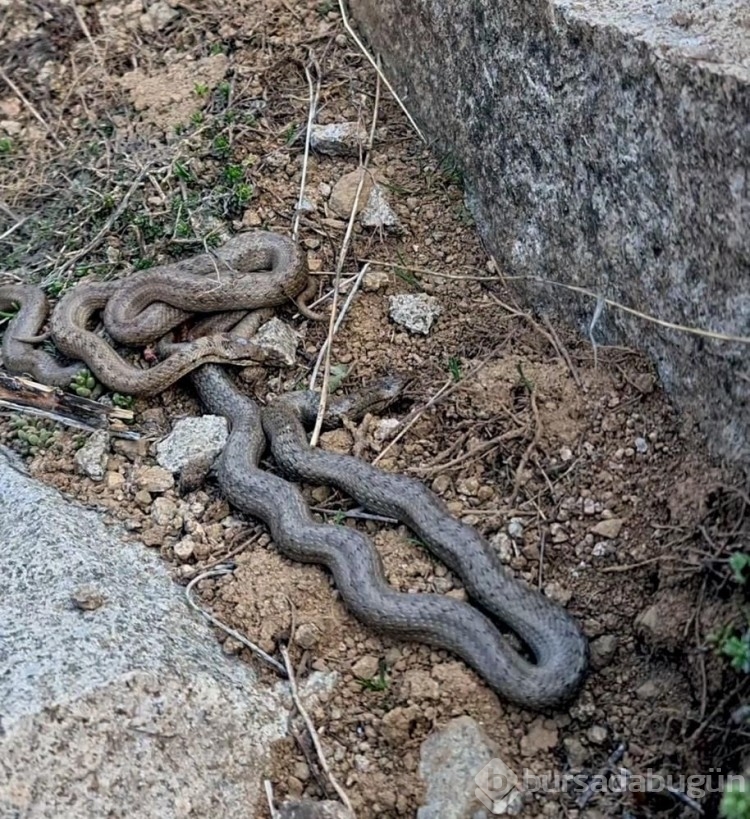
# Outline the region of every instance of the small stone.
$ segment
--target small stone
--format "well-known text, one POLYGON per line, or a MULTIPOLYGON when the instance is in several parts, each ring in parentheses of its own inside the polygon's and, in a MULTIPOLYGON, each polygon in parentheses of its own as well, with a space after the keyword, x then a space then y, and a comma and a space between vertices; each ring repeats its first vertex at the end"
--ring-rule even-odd
POLYGON ((442 311, 440 304, 436 298, 423 293, 416 294, 401 294, 390 297, 390 316, 393 321, 405 327, 411 332, 427 335, 435 321, 442 311))
POLYGON ((648 442, 642 437, 637 437, 634 442, 636 451, 640 454, 644 454, 648 452, 649 446, 648 442))
POLYGON ((552 523, 550 526, 550 532, 553 543, 562 543, 568 541, 569 537, 563 526, 558 523, 552 523))
POLYGON ((555 582, 551 582, 544 587, 544 591, 546 596, 553 601, 565 606, 569 603, 572 597, 572 591, 564 588, 559 584, 555 582))
POLYGON ((152 33, 162 30, 179 15, 177 11, 161 0, 159 0, 151 5, 146 13, 140 16, 139 20, 142 30, 147 33, 152 33))
POLYGON ((186 536, 174 544, 173 550, 176 557, 183 561, 189 560, 194 554, 196 545, 195 542, 191 536, 186 536))
POLYGON ((596 503, 593 498, 585 498, 583 504, 583 514, 587 516, 593 516, 596 512, 596 503))
POLYGON ((313 125, 310 129, 310 145, 312 150, 325 155, 334 156, 357 156, 362 146, 366 145, 368 138, 368 132, 364 125, 358 122, 344 122, 324 125, 313 125))
POLYGON ((604 634, 591 641, 590 646, 591 660, 592 666, 596 669, 601 669, 610 663, 613 658, 619 644, 619 640, 617 636, 612 634, 604 634))
POLYGON ((515 540, 520 540, 523 536, 524 527, 523 526, 523 521, 519 518, 511 518, 507 526, 508 535, 515 540))
POLYGON ((290 367, 294 365, 296 360, 296 353, 300 338, 294 329, 278 318, 274 317, 262 325, 253 337, 251 341, 269 354, 274 362, 290 367))
POLYGON ((581 741, 576 738, 567 738, 563 740, 563 746, 565 749, 569 764, 572 769, 580 769, 584 767, 589 757, 589 753, 581 741))
POLYGON ((196 491, 203 486, 211 469, 216 456, 209 453, 209 455, 201 455, 192 460, 181 468, 178 481, 178 491, 182 496, 196 491))
POLYGON ((636 689, 636 695, 639 699, 646 700, 650 700, 654 698, 658 695, 659 689, 658 685, 652 680, 648 680, 636 689))
POLYGON ((145 508, 151 505, 152 501, 152 497, 150 493, 145 489, 141 489, 136 492, 134 498, 136 504, 142 508, 145 508))
POLYGON ((294 636, 295 641, 302 649, 312 649, 318 642, 320 638, 320 632, 317 626, 311 623, 301 623, 296 629, 294 636))
POLYGON ((474 477, 467 478, 458 480, 456 486, 458 492, 463 495, 471 497, 475 497, 479 491, 480 485, 478 478, 474 477))
POLYGON ((559 739, 558 729, 554 722, 538 718, 532 724, 528 732, 521 740, 521 753, 525 756, 532 756, 540 752, 545 752, 557 746, 559 739))
POLYGON ((144 545, 150 547, 161 547, 163 544, 167 536, 167 532, 163 527, 153 526, 144 531, 140 538, 144 545))
POLYGON ((398 218, 388 202, 384 191, 381 186, 376 184, 373 188, 368 199, 365 207, 360 216, 360 221, 363 226, 368 227, 382 229, 386 228, 398 233, 401 226, 398 218))
POLYGON ((378 675, 379 669, 379 661, 378 657, 371 655, 365 655, 355 662, 350 670, 356 678, 369 680, 374 678, 378 675))
POLYGON ((295 763, 292 770, 293 775, 302 781, 307 781, 310 777, 310 770, 308 766, 305 762, 301 761, 295 763))
POLYGON ((362 289, 366 292, 377 292, 387 287, 390 280, 388 273, 381 268, 371 268, 364 274, 362 281, 362 289))
MULTIPOLYGON (((173 527, 177 513, 177 505, 169 499, 163 497, 159 497, 154 501, 151 513, 151 517, 157 525, 163 526, 168 528, 173 527)), ((181 520, 178 525, 181 526, 181 520)))
POLYGON ((496 550, 500 559, 504 563, 509 563, 510 561, 515 555, 511 539, 507 533, 501 531, 494 534, 490 539, 490 543, 496 550))
POLYGON ((214 458, 222 451, 228 436, 228 425, 225 417, 213 415, 205 415, 181 419, 176 422, 170 434, 158 443, 156 448, 158 465, 173 473, 179 472, 187 465, 197 458, 214 458))
POLYGON ((125 478, 121 473, 113 471, 106 472, 104 483, 108 490, 116 490, 122 488, 125 482, 125 478))
POLYGON ((601 745, 605 743, 608 737, 608 732, 606 728, 598 725, 594 725, 589 728, 587 732, 587 737, 590 742, 597 745, 601 745))
POLYGON ((592 534, 609 539, 613 539, 617 538, 624 524, 624 519, 618 518, 612 518, 607 520, 603 520, 598 523, 590 530, 592 534))
POLYGON ((105 603, 106 599, 105 595, 96 589, 96 587, 89 585, 84 585, 74 590, 70 597, 71 602, 74 607, 82 611, 92 611, 98 609, 105 603))
POLYGON ((573 459, 573 454, 572 450, 568 447, 562 447, 559 452, 560 458, 564 462, 568 462, 573 459))
POLYGON ((372 175, 364 169, 359 169, 343 175, 334 185, 329 200, 329 206, 332 212, 343 219, 349 219, 353 208, 360 180, 364 174, 364 179, 357 204, 357 213, 361 212, 365 207, 369 199, 374 183, 372 175))
POLYGON ((109 456, 109 436, 106 430, 96 430, 89 438, 84 445, 75 453, 75 462, 79 472, 96 481, 103 480, 107 467, 109 456))
POLYGON ((141 438, 136 440, 122 439, 115 439, 112 443, 112 448, 113 452, 125 456, 129 461, 133 462, 146 456, 149 450, 149 441, 145 438, 141 438))
POLYGON ((172 473, 168 470, 159 466, 143 467, 136 471, 135 481, 137 486, 152 493, 161 493, 173 488, 175 482, 172 473))

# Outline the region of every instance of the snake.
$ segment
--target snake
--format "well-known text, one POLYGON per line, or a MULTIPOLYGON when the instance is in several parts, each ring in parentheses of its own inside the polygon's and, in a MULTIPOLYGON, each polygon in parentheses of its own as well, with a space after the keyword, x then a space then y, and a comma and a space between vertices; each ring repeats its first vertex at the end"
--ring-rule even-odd
POLYGON ((33 285, 15 283, 0 286, 0 311, 11 311, 18 305, 18 310, 6 327, 3 338, 2 351, 4 366, 10 371, 31 376, 37 381, 56 387, 67 387, 85 369, 85 365, 80 362, 64 366, 50 354, 34 346, 31 340, 38 335, 49 311, 48 300, 43 290, 33 285))
POLYGON ((318 318, 305 304, 315 282, 309 279, 305 260, 297 243, 278 234, 260 230, 235 236, 217 249, 184 260, 133 274, 124 280, 105 282, 83 281, 62 297, 51 315, 49 333, 58 349, 73 360, 83 362, 66 367, 32 344, 48 313, 48 303, 43 291, 30 285, 9 285, 0 289, 0 305, 8 309, 18 302, 20 309, 6 330, 3 341, 3 360, 9 371, 30 374, 39 381, 56 386, 68 386, 77 374, 87 368, 99 381, 114 392, 146 396, 158 394, 197 367, 210 362, 240 365, 275 362, 272 351, 257 345, 237 331, 227 331, 253 308, 278 305, 297 296, 299 310, 309 317, 318 318), (94 314, 101 310, 108 335, 125 344, 144 344, 160 339, 159 353, 167 352, 166 359, 144 370, 127 362, 104 338, 87 328, 94 314), (200 337, 183 343, 165 343, 164 335, 195 313, 205 313, 200 337))
POLYGON ((124 344, 143 344, 159 339, 194 313, 245 310, 279 305, 304 293, 297 307, 307 315, 312 315, 304 302, 314 283, 309 277, 301 249, 297 243, 281 235, 265 231, 255 231, 235 236, 217 249, 171 264, 137 272, 120 281, 104 308, 104 324, 112 337, 124 344))
MULTIPOLYGON (((487 541, 469 526, 454 519, 440 499, 418 480, 385 472, 356 457, 311 450, 303 424, 316 416, 320 397, 314 392, 292 392, 261 409, 255 401, 239 391, 222 367, 208 365, 195 370, 190 378, 206 411, 226 417, 231 434, 215 468, 221 493, 238 509, 265 522, 279 551, 292 560, 323 565, 330 571, 344 603, 359 621, 379 632, 445 649, 464 660, 501 696, 524 707, 542 710, 557 706, 572 696, 581 684, 587 666, 588 644, 579 626, 566 611, 507 571, 487 541), (266 447, 266 435, 277 464, 298 479, 337 486, 372 511, 398 519, 414 531, 428 548, 463 580, 468 596, 478 605, 433 593, 406 594, 388 584, 379 554, 369 538, 354 529, 316 522, 299 488, 285 478, 259 469, 259 461, 266 447), (534 659, 517 650, 492 618, 519 637, 534 659)), ((385 401, 394 388, 391 383, 374 396, 385 401)))

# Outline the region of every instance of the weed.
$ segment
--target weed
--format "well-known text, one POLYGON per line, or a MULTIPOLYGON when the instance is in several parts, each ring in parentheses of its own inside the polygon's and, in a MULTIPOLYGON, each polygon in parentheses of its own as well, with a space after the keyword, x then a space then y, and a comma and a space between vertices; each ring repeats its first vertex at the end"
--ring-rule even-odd
POLYGON ((291 123, 282 133, 282 137, 284 141, 287 146, 291 145, 295 141, 297 134, 297 129, 294 123, 291 123))
POLYGON ((212 145, 212 152, 215 157, 222 159, 228 158, 231 152, 231 148, 229 139, 225 135, 221 134, 214 138, 212 145))
POLYGON ((134 402, 134 397, 130 395, 123 395, 119 393, 114 393, 112 396, 112 401, 114 405, 123 409, 132 409, 134 402))
POLYGON ((370 679, 362 678, 357 678, 357 682, 361 685, 363 689, 371 691, 380 692, 387 690, 389 685, 389 681, 386 675, 387 668, 385 662, 381 659, 379 662, 379 667, 378 676, 370 679))
POLYGON ((317 10, 318 14, 322 17, 326 17, 330 12, 334 10, 335 6, 333 0, 324 0, 318 4, 317 10))
POLYGON ((0 154, 10 154, 13 149, 13 142, 11 138, 7 137, 2 137, 4 138, 0 138, 0 154))
POLYGON ((188 167, 179 161, 175 161, 172 166, 172 170, 173 174, 177 179, 187 183, 191 183, 197 181, 188 167))
POLYGON ((452 378, 456 382, 460 381, 462 376, 461 369, 461 365, 460 360, 456 357, 450 357, 448 361, 448 368, 452 378))
POLYGON ((410 271, 403 269, 399 267, 395 269, 396 275, 408 284, 416 289, 419 289, 419 282, 416 278, 410 271))
POLYGON ((205 119, 203 112, 197 110, 191 117, 191 122, 195 125, 199 125, 203 123, 205 119))
POLYGON ((209 88, 207 84, 201 83, 195 83, 194 92, 197 96, 201 97, 205 97, 209 92, 209 88))
POLYGON ((738 552, 729 557, 729 566, 732 573, 732 578, 738 585, 743 586, 750 581, 750 554, 738 552))
POLYGON ((750 782, 744 777, 741 782, 729 784, 721 802, 720 810, 721 816, 727 819, 750 819, 750 782))
POLYGON ((10 420, 11 432, 11 441, 15 448, 23 454, 36 455, 39 451, 47 449, 57 442, 61 435, 60 430, 54 428, 51 421, 44 419, 33 419, 19 415, 13 415, 10 420))
POLYGON ((225 180, 231 185, 235 185, 244 179, 244 170, 241 165, 229 164, 224 168, 223 175, 225 180))

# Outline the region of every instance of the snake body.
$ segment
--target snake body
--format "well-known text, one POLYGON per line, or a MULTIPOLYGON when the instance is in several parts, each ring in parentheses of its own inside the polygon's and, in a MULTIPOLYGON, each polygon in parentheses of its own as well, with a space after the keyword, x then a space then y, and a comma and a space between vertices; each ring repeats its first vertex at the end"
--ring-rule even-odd
POLYGON ((38 381, 52 386, 67 387, 80 372, 86 368, 81 362, 70 365, 62 365, 51 355, 35 347, 33 343, 22 340, 38 336, 50 308, 46 296, 41 289, 32 285, 20 284, 0 285, 0 311, 10 311, 18 304, 18 312, 10 321, 3 336, 2 351, 4 366, 10 371, 31 376, 38 381))
POLYGON ((199 338, 188 343, 170 345, 171 353, 166 359, 147 369, 140 369, 128 363, 102 338, 86 328, 94 313, 103 309, 119 286, 118 282, 101 283, 84 283, 73 289, 61 299, 51 317, 50 330, 57 347, 69 357, 83 359, 92 373, 112 390, 131 395, 152 395, 161 391, 204 363, 219 362, 242 365, 269 360, 269 353, 242 337, 225 334, 216 334, 199 338))
POLYGON ((299 477, 338 486, 372 510, 399 518, 420 535, 431 549, 464 580, 469 595, 517 633, 532 651, 536 662, 530 662, 513 649, 491 620, 476 607, 438 594, 407 594, 395 591, 387 582, 378 554, 368 537, 348 528, 315 523, 297 487, 257 467, 265 445, 258 406, 239 392, 221 369, 210 365, 195 371, 191 378, 207 411, 227 417, 231 433, 218 465, 217 476, 222 492, 234 506, 266 522, 279 549, 293 560, 323 564, 329 569, 347 607, 365 624, 389 634, 447 649, 478 671, 494 690, 520 705, 540 709, 556 705, 571 695, 580 683, 586 667, 587 644, 577 625, 566 612, 507 573, 484 540, 474 530, 454 520, 439 499, 417 481, 384 473, 356 458, 310 450, 301 420, 315 414, 318 398, 315 393, 296 393, 263 409, 262 422, 278 461, 299 477))
POLYGON ((304 258, 298 244, 278 234, 262 231, 236 235, 218 249, 172 264, 136 273, 119 282, 104 310, 104 322, 110 334, 120 342, 128 344, 148 343, 161 337, 195 312, 212 312, 273 306, 282 304, 300 294, 308 283, 308 274, 304 258))

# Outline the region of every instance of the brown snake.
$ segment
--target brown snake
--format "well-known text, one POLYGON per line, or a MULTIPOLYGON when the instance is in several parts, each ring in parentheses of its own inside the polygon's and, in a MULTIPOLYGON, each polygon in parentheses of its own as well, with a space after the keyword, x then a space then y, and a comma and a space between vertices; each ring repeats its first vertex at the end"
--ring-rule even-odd
MULTIPOLYGON (((133 395, 153 395, 165 389, 197 367, 207 363, 229 363, 237 365, 271 361, 271 353, 234 334, 215 332, 184 344, 165 344, 159 347, 170 351, 166 359, 147 369, 136 368, 120 356, 106 340, 87 328, 94 314, 101 309, 107 332, 125 343, 144 343, 159 338, 194 312, 231 311, 230 315, 213 315, 213 324, 223 326, 229 317, 235 321, 249 309, 269 305, 277 305, 311 290, 305 261, 296 243, 278 234, 258 231, 237 235, 215 251, 131 275, 125 280, 106 282, 81 282, 61 299, 50 318, 50 333, 58 349, 72 359, 82 361, 101 383, 113 391, 133 395)), ((67 386, 83 366, 63 367, 50 356, 23 339, 37 334, 47 313, 47 301, 42 291, 29 285, 8 285, 0 289, 0 304, 20 303, 20 310, 4 333, 3 360, 9 370, 34 376, 37 380, 57 386, 67 386)), ((311 315, 301 298, 299 309, 311 315)))
POLYGON ((217 474, 222 492, 234 506, 266 522, 280 551, 294 560, 323 564, 332 572, 337 587, 348 608, 363 622, 377 630, 450 650, 479 672, 494 690, 516 703, 539 710, 557 705, 575 693, 585 673, 588 653, 586 640, 574 620, 561 608, 507 572, 487 542, 474 529, 453 519, 441 500, 416 479, 385 473, 357 458, 310 449, 301 420, 314 419, 319 397, 313 393, 290 393, 264 409, 262 415, 256 403, 240 393, 220 367, 208 366, 198 369, 190 376, 207 411, 227 416, 231 428, 230 437, 220 459, 217 474), (377 551, 367 537, 347 527, 315 523, 299 490, 283 479, 257 468, 266 444, 263 429, 268 434, 276 461, 295 477, 339 487, 371 511, 398 518, 416 532, 428 547, 464 581, 469 596, 521 637, 535 658, 532 663, 515 650, 481 609, 439 594, 401 594, 387 583, 377 551))

